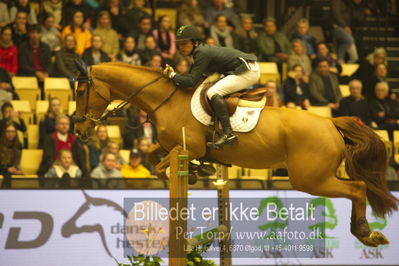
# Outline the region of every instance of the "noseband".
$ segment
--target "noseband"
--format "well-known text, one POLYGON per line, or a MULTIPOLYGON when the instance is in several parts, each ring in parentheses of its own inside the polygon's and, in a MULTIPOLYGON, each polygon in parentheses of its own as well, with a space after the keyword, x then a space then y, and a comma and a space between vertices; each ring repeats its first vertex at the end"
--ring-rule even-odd
MULTIPOLYGON (((143 89, 160 80, 162 77, 161 75, 153 80, 140 87, 134 91, 117 106, 110 111, 108 111, 105 115, 96 118, 88 109, 89 101, 90 89, 93 89, 94 92, 109 105, 111 101, 107 99, 97 91, 94 82, 91 76, 91 67, 87 67, 87 76, 77 78, 76 81, 83 83, 88 83, 87 90, 83 91, 77 91, 77 95, 81 96, 86 92, 86 101, 85 112, 83 116, 74 116, 73 119, 76 122, 83 122, 87 120, 92 121, 97 124, 106 121, 108 117, 123 109, 127 104, 128 106, 130 100, 141 92, 143 89)), ((154 109, 151 113, 152 114, 161 107, 164 103, 170 99, 177 89, 176 87, 172 92, 158 107, 154 109)))

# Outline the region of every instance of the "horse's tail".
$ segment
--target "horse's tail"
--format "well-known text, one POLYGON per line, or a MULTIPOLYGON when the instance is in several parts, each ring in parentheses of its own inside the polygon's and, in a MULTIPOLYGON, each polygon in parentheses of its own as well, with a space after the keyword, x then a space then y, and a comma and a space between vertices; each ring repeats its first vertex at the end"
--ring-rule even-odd
POLYGON ((340 117, 331 119, 335 126, 341 131, 345 138, 346 148, 344 152, 346 170, 349 176, 355 180, 361 180, 365 182, 367 187, 367 197, 374 212, 379 216, 383 216, 386 214, 398 209, 399 200, 392 195, 389 191, 385 177, 386 168, 388 164, 387 159, 387 154, 385 145, 375 133, 369 128, 365 126, 357 119, 349 117, 340 117))

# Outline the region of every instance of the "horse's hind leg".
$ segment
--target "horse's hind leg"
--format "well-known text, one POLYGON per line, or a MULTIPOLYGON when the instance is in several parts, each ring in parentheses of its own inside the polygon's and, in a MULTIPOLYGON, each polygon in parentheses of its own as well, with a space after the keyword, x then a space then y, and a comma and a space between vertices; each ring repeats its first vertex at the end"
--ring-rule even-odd
POLYGON ((311 193, 309 194, 330 197, 344 197, 350 199, 352 202, 351 231, 363 244, 370 246, 376 246, 389 243, 385 236, 379 232, 371 232, 366 217, 366 186, 365 182, 361 181, 347 180, 339 179, 335 176, 330 176, 322 182, 312 186, 305 192, 311 193))

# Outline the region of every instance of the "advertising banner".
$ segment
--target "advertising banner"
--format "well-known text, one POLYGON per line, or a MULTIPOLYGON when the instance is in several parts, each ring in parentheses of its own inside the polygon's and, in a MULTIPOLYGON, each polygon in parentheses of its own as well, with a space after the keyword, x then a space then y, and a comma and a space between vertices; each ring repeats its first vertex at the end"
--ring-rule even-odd
MULTIPOLYGON (((46 266, 94 265, 99 266, 117 265, 116 261, 128 263, 127 255, 147 254, 161 256, 167 264, 168 221, 172 212, 169 208, 169 190, 0 190, 0 266, 18 265, 31 266, 35 265, 46 266)), ((367 217, 371 229, 380 231, 390 240, 390 244, 374 248, 364 246, 350 232, 351 201, 344 199, 334 199, 315 197, 296 191, 264 191, 244 190, 230 191, 230 199, 229 203, 231 226, 230 230, 211 230, 219 227, 217 190, 194 190, 189 192, 187 228, 187 240, 209 231, 228 233, 232 240, 233 265, 395 265, 399 265, 399 212, 385 218, 379 218, 372 213, 371 207, 367 205, 367 217)), ((204 255, 218 264, 219 248, 216 239, 204 255)), ((399 197, 399 192, 394 192, 395 197, 399 197)))

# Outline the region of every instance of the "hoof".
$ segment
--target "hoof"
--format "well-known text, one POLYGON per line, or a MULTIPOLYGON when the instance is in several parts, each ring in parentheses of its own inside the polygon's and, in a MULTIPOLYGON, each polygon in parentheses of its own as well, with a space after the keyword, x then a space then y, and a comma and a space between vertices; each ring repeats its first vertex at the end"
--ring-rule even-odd
POLYGON ((206 177, 214 175, 216 173, 216 169, 211 165, 202 164, 204 165, 198 165, 198 175, 202 177, 206 177))
POLYGON ((197 175, 194 173, 190 173, 189 175, 188 182, 191 186, 192 185, 196 184, 197 180, 197 175))
POLYGON ((358 238, 364 245, 372 247, 377 247, 380 245, 390 244, 389 243, 389 241, 381 232, 377 231, 372 231, 368 237, 358 237, 358 238))

